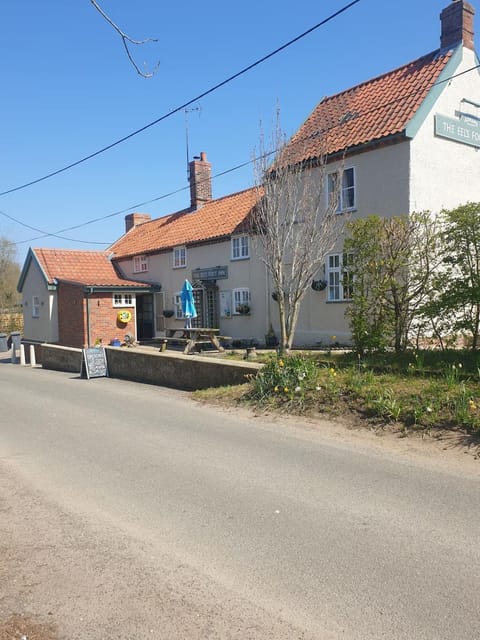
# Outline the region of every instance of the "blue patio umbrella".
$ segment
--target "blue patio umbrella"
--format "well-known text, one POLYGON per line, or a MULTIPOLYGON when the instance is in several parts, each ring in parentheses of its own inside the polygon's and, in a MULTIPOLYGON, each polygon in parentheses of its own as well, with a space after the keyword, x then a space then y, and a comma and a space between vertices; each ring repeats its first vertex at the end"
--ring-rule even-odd
POLYGON ((185 318, 185 328, 191 328, 191 319, 197 317, 193 294, 193 289, 191 284, 188 279, 186 279, 182 288, 181 293, 181 297, 182 311, 185 318))

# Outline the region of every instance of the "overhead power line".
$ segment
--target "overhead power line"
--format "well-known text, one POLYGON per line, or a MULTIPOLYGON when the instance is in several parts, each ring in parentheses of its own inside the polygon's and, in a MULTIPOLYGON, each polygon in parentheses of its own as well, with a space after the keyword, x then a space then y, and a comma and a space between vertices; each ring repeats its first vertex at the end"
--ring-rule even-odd
MULTIPOLYGON (((149 200, 137 203, 118 211, 83 222, 73 226, 62 229, 52 233, 41 230, 26 224, 0 210, 0 214, 17 223, 27 228, 37 231, 42 234, 29 239, 12 243, 18 245, 28 243, 46 237, 55 237, 76 242, 77 240, 60 235, 61 234, 91 225, 117 216, 167 198, 190 189, 190 185, 187 185, 149 200)), ((250 160, 213 175, 212 180, 223 176, 233 172, 251 164, 254 160, 250 160)), ((112 242, 82 241, 77 242, 103 245, 108 245, 112 242)), ((268 155, 273 155, 276 151, 271 151, 268 155)))
POLYGON ((302 33, 261 58, 198 95, 151 122, 108 145, 76 161, 36 179, 1 192, 0 197, 26 188, 39 183, 60 174, 81 164, 117 146, 152 127, 181 111, 210 94, 233 81, 292 45, 326 24, 336 18, 362 0, 354 0, 302 33))
MULTIPOLYGON (((105 242, 82 241, 65 237, 60 234, 88 226, 117 216, 167 198, 190 189, 188 185, 148 200, 137 203, 118 211, 86 221, 77 225, 72 226, 50 233, 29 225, 6 213, 0 209, 0 214, 15 222, 20 225, 32 230, 37 231, 43 235, 17 242, 13 244, 22 244, 46 237, 56 237, 67 240, 77 242, 83 242, 91 244, 109 245, 111 241, 105 242)), ((370 109, 356 113, 355 119, 368 115, 386 107, 397 105, 406 100, 424 91, 423 87, 411 91, 407 94, 383 103, 378 103, 370 109)), ((432 86, 432 88, 444 84, 464 75, 480 68, 480 64, 437 81, 432 86)), ((319 137, 339 127, 343 126, 343 121, 340 121, 335 124, 317 131, 302 139, 296 141, 296 145, 304 140, 310 140, 314 137, 319 137)), ((245 167, 255 162, 258 158, 254 158, 213 175, 211 179, 213 180, 245 167)), ((263 156, 264 157, 274 155, 279 149, 274 149, 263 156)))

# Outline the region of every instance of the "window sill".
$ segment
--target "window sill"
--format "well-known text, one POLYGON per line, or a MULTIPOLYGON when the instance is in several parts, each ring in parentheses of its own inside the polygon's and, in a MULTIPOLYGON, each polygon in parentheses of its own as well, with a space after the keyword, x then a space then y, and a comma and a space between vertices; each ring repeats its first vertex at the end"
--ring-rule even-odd
POLYGON ((346 304, 351 303, 351 300, 326 300, 325 303, 328 304, 346 304))
POLYGON ((244 256, 240 257, 233 257, 232 256, 231 261, 235 261, 248 260, 250 259, 250 256, 244 256))

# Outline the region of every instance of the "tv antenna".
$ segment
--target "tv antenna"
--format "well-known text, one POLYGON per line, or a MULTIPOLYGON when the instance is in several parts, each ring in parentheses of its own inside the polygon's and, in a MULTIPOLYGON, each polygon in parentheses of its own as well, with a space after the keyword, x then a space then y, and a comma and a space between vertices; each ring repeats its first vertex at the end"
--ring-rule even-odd
POLYGON ((189 137, 188 118, 188 114, 194 112, 198 112, 200 116, 201 111, 201 107, 199 104, 198 106, 189 108, 188 107, 184 109, 185 121, 185 129, 186 149, 187 171, 187 175, 189 178, 189 137))

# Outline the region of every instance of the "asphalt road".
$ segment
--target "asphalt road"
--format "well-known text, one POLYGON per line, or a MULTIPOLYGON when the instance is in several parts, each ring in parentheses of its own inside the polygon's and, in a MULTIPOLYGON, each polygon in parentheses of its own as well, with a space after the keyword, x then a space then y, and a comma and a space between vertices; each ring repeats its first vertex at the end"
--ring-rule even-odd
POLYGON ((72 375, 0 363, 0 513, 0 535, 15 547, 24 585, 12 582, 13 550, 6 570, 11 582, 0 596, 5 611, 15 606, 55 618, 65 638, 253 638, 302 638, 358 640, 478 640, 480 636, 480 475, 442 469, 385 450, 324 438, 321 431, 196 404, 186 393, 105 378, 84 380, 72 375), (24 566, 29 559, 33 575, 24 566))

